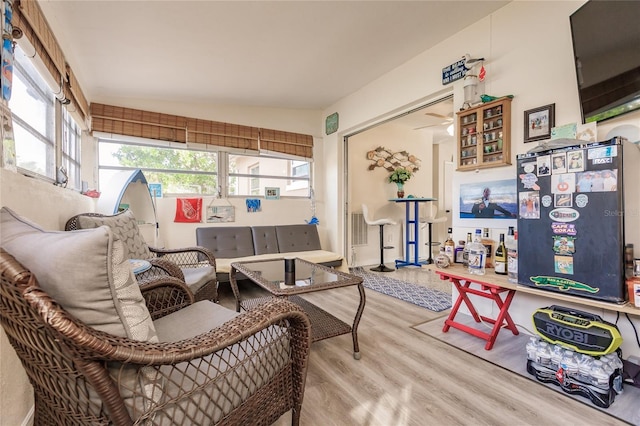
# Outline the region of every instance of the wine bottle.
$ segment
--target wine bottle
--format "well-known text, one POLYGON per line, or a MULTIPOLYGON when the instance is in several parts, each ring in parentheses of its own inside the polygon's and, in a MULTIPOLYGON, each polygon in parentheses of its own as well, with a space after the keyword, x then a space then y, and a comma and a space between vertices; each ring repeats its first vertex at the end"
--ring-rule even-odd
POLYGON ((452 238, 452 228, 448 228, 448 237, 444 244, 445 254, 449 257, 450 263, 451 264, 453 264, 455 260, 454 252, 455 250, 455 244, 452 238))
POLYGON ((483 237, 480 242, 486 247, 487 253, 485 257, 485 268, 494 268, 493 256, 495 244, 495 241, 489 237, 489 228, 483 228, 483 237))
POLYGON ((494 266, 496 274, 507 275, 507 250, 505 246, 505 236, 502 232, 500 235, 499 242, 497 248, 495 252, 495 256, 494 260, 495 266, 494 266))

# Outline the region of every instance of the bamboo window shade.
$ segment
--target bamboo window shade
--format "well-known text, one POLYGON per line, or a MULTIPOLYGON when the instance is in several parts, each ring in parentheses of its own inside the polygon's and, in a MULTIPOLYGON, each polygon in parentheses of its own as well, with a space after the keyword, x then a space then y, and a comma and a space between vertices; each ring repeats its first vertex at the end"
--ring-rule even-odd
POLYGON ((253 150, 264 150, 299 156, 312 159, 313 147, 313 137, 309 135, 266 129, 228 123, 192 118, 95 103, 90 104, 92 122, 91 131, 102 132, 151 139, 184 143, 189 142, 231 148, 253 150))
POLYGON ((19 0, 13 10, 12 23, 13 27, 19 29, 34 47, 36 55, 40 58, 53 79, 62 86, 58 98, 74 103, 83 121, 89 113, 88 103, 72 70, 66 62, 64 55, 36 0, 19 0))

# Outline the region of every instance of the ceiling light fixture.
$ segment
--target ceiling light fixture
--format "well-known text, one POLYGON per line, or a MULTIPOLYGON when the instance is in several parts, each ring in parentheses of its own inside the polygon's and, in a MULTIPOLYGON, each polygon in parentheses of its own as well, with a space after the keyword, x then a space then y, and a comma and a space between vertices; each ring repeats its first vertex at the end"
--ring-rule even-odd
POLYGON ((449 136, 453 136, 454 132, 454 125, 453 123, 449 125, 446 130, 449 135, 449 136))

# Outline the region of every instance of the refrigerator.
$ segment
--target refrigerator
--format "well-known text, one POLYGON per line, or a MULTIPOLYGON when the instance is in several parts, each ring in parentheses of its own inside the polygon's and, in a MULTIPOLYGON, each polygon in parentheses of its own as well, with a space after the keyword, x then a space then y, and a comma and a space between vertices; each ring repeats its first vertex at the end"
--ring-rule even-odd
POLYGON ((577 140, 550 141, 556 148, 539 147, 527 153, 517 155, 518 229, 518 284, 539 289, 609 302, 624 303, 626 298, 625 281, 628 270, 625 266, 625 245, 634 244, 636 257, 640 257, 640 150, 637 145, 617 137, 606 141, 590 143, 577 140))

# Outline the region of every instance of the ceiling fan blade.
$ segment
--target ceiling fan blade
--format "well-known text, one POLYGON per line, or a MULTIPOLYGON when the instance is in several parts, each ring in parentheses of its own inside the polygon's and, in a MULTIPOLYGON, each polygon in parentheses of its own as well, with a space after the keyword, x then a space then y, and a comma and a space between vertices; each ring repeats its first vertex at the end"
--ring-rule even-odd
POLYGON ((426 112, 424 115, 432 116, 433 117, 442 119, 448 122, 452 121, 453 119, 453 113, 452 111, 451 115, 444 115, 430 112, 426 112))

